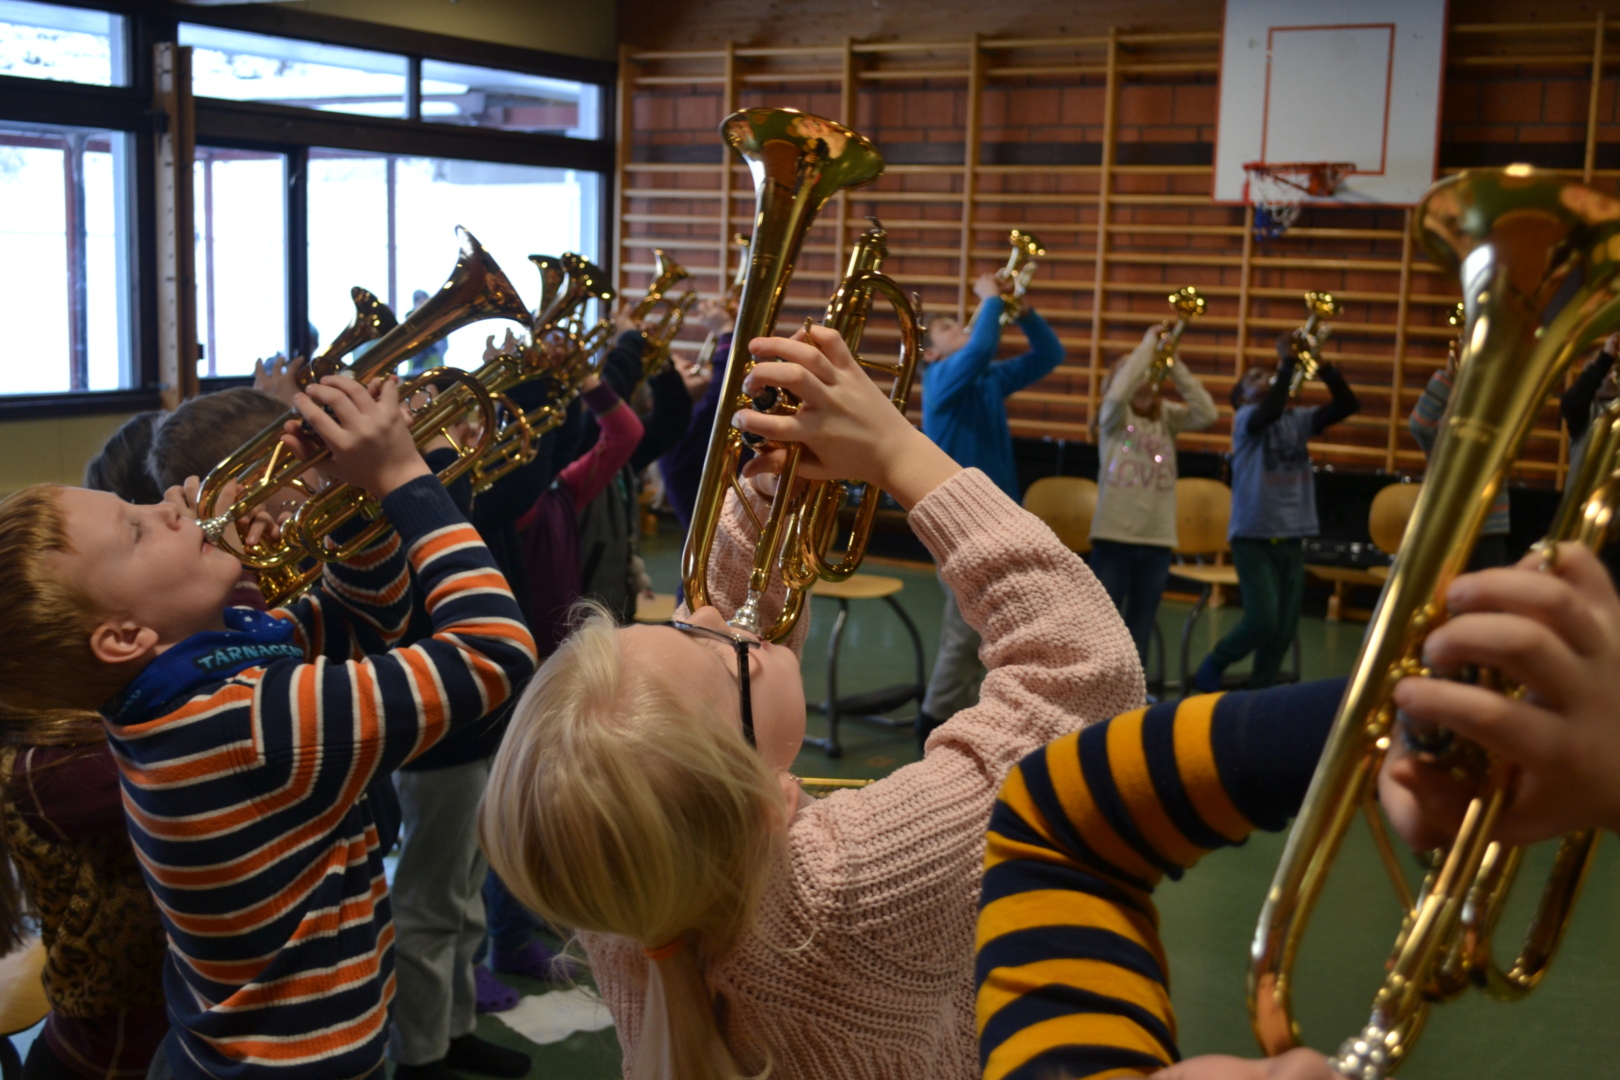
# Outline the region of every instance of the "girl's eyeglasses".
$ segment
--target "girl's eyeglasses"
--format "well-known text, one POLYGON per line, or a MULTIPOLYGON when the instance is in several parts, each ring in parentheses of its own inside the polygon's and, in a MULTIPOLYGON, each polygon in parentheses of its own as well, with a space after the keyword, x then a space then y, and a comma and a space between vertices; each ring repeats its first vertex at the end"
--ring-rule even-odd
POLYGON ((682 632, 720 641, 735 649, 741 708, 741 717, 744 737, 751 747, 756 747, 754 724, 752 716, 748 652, 752 649, 760 649, 760 641, 719 631, 683 621, 672 620, 665 624, 682 632))

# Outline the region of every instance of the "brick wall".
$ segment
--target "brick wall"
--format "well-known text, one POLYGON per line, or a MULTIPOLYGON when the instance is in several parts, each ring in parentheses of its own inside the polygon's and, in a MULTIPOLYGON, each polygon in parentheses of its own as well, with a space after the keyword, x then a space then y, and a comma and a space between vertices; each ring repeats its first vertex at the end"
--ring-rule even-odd
MULTIPOLYGON (((1165 293, 1189 283, 1207 292, 1210 312, 1183 337, 1183 356, 1224 406, 1219 426, 1185 443, 1218 451, 1228 444, 1226 391, 1243 368, 1270 355, 1276 334, 1303 321, 1302 291, 1329 289, 1345 302, 1329 348, 1362 399, 1363 411, 1327 439, 1320 457, 1344 467, 1418 469, 1423 459, 1405 429, 1406 416, 1433 369, 1443 361, 1456 286, 1416 249, 1409 254, 1403 290, 1404 209, 1307 208, 1289 235, 1265 244, 1246 240, 1245 211, 1209 201, 1217 102, 1218 39, 1125 49, 1114 85, 1113 156, 1100 290, 1098 245, 1108 82, 1094 43, 1053 64, 1053 52, 986 51, 979 109, 977 190, 964 261, 963 204, 971 105, 965 48, 859 58, 860 69, 883 75, 855 81, 853 125, 878 145, 891 170, 869 190, 848 193, 843 238, 830 205, 805 246, 783 325, 821 306, 834 281, 834 262, 870 213, 882 216, 894 254, 887 269, 936 312, 957 313, 964 280, 1005 258, 1005 231, 1014 225, 1037 233, 1049 250, 1031 290, 1034 303, 1055 326, 1069 353, 1064 366, 1011 405, 1017 435, 1084 439, 1103 372, 1167 312, 1165 293)), ((716 132, 729 100, 712 57, 628 64, 630 99, 624 225, 625 288, 633 294, 646 280, 647 244, 668 241, 702 245, 675 251, 705 293, 718 288, 720 147, 716 132), (710 81, 668 82, 674 71, 710 81)), ((1586 158, 1592 36, 1591 24, 1533 35, 1454 31, 1443 95, 1441 158, 1444 169, 1518 162, 1580 170, 1586 158)), ((836 55, 735 57, 735 106, 789 106, 837 118, 845 105, 836 55)), ((1619 111, 1612 74, 1600 82, 1594 185, 1609 191, 1620 185, 1619 111)), ((1519 478, 1540 484, 1559 481, 1563 456, 1555 409, 1548 406, 1525 452, 1519 478)), ((728 229, 747 228, 753 189, 737 168, 728 229)), ((882 317, 872 323, 871 340, 893 336, 882 317)))

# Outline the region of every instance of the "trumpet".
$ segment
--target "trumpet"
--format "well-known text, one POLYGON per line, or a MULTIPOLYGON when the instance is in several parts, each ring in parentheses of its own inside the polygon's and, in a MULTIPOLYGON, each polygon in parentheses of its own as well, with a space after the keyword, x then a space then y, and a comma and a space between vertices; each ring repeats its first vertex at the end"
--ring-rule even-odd
POLYGON ((298 372, 296 380, 300 387, 305 387, 325 376, 336 374, 341 368, 342 358, 364 343, 380 338, 397 326, 399 322, 391 308, 366 289, 356 286, 351 289, 351 298, 356 309, 354 317, 345 329, 323 350, 298 372))
MULTIPOLYGON (((755 181, 756 215, 738 313, 735 339, 745 342, 773 331, 797 253, 818 211, 837 190, 872 182, 883 172, 883 159, 868 140, 842 125, 793 110, 758 108, 735 112, 722 123, 723 138, 748 165, 755 181)), ((796 482, 799 448, 790 446, 768 517, 761 524, 745 602, 729 624, 776 642, 789 635, 803 611, 808 591, 819 577, 835 581, 853 574, 863 557, 882 493, 866 488, 842 559, 833 560, 839 512, 850 486, 837 480, 804 485, 796 482), (769 625, 763 624, 759 605, 774 575, 780 575, 788 590, 782 611, 769 625)), ((847 272, 827 307, 826 325, 838 331, 863 365, 894 378, 890 401, 904 411, 920 356, 918 322, 912 305, 898 285, 880 271, 886 248, 881 227, 864 233, 852 251, 847 272), (874 293, 890 301, 901 327, 901 350, 896 364, 861 358, 858 349, 874 293)), ((682 557, 682 579, 688 602, 694 609, 709 604, 708 563, 728 488, 738 488, 737 471, 745 441, 730 421, 739 408, 781 406, 774 393, 752 401, 743 393, 743 383, 755 362, 745 350, 734 350, 727 368, 690 529, 682 557)))
POLYGON ((1289 398, 1297 398, 1305 382, 1316 375, 1322 362, 1319 350, 1331 330, 1325 320, 1336 317, 1342 311, 1341 306, 1331 293, 1314 291, 1303 294, 1308 317, 1304 325, 1293 332, 1292 347, 1297 360, 1289 388, 1289 398))
POLYGON ((1010 326, 1024 313, 1026 306, 1022 299, 1038 265, 1034 260, 1046 254, 1045 249, 1034 235, 1018 229, 1011 229, 1008 240, 1012 248, 1006 265, 996 272, 996 277, 1001 281, 1011 283, 1011 289, 1004 297, 1004 308, 1000 321, 1002 326, 1010 326))
MULTIPOLYGON (((1620 201, 1528 166, 1465 172, 1433 186, 1416 209, 1415 237, 1438 263, 1460 273, 1467 325, 1448 421, 1442 428, 1425 482, 1351 675, 1323 755, 1268 892, 1251 951, 1249 1002, 1256 1033, 1267 1054, 1282 1053, 1300 1039, 1290 1004, 1294 962, 1309 917, 1351 818, 1371 803, 1381 762, 1396 723, 1392 692, 1399 679, 1431 676, 1421 660, 1425 635, 1446 618, 1446 589, 1465 564, 1486 515, 1546 398, 1584 348, 1620 326, 1620 201)), ((1509 769, 1474 745, 1407 728, 1414 747, 1478 781, 1459 833, 1412 902, 1365 1029, 1344 1044, 1332 1064, 1348 1078, 1380 1080, 1409 1054, 1432 1003, 1476 982, 1496 997, 1516 998, 1537 986, 1556 950, 1592 855, 1592 834, 1566 836, 1521 952, 1505 971, 1496 964, 1490 949, 1520 855, 1489 840, 1511 778, 1509 769)), ((1576 539, 1593 546, 1607 533, 1620 492, 1616 450, 1620 436, 1611 413, 1594 436, 1593 453, 1569 487, 1549 540, 1576 539)))
POLYGON ((640 327, 660 305, 664 307, 664 314, 656 327, 643 330, 645 341, 643 349, 643 378, 649 378, 663 368, 669 357, 673 343, 683 327, 686 315, 698 298, 696 292, 687 289, 676 301, 666 295, 674 284, 690 277, 690 272, 669 257, 660 249, 654 249, 658 270, 644 297, 633 307, 630 318, 640 327))
POLYGON ((1146 380, 1156 395, 1161 395, 1164 383, 1169 377, 1181 336, 1191 320, 1204 314, 1207 303, 1194 286, 1186 286, 1167 296, 1175 318, 1164 320, 1161 324, 1154 358, 1148 369, 1146 380))
POLYGON ((534 460, 540 438, 563 422, 570 404, 581 392, 585 378, 598 371, 602 351, 610 339, 614 323, 604 315, 587 331, 585 308, 594 299, 604 312, 615 296, 602 269, 575 253, 565 253, 560 260, 545 256, 529 256, 542 275, 542 303, 535 313, 527 339, 502 352, 511 358, 498 367, 492 362, 484 369, 499 377, 484 380, 491 390, 500 392, 497 401, 502 419, 493 439, 473 468, 472 483, 474 496, 489 490, 498 480, 534 460), (546 380, 544 403, 527 412, 507 398, 503 391, 534 378, 546 380))
MULTIPOLYGON (((306 560, 342 561, 365 547, 388 526, 373 498, 347 484, 330 484, 317 489, 304 477, 331 455, 324 447, 303 460, 293 456, 282 440, 284 422, 299 416, 291 410, 214 468, 202 483, 197 504, 200 523, 212 542, 259 572, 261 589, 272 606, 289 599, 318 576, 319 568, 301 569, 306 560), (274 543, 241 545, 228 527, 292 489, 308 496, 274 543), (336 528, 362 514, 373 520, 354 537, 338 545, 331 537, 336 528), (237 489, 228 504, 223 497, 228 485, 237 489)), ((395 364, 463 326, 489 317, 526 321, 528 312, 514 287, 473 236, 459 227, 460 255, 450 277, 431 298, 387 332, 346 372, 363 383, 390 371, 395 364)), ((484 413, 486 434, 439 477, 453 483, 484 452, 494 432, 494 401, 477 379, 448 369, 435 369, 411 379, 400 391, 407 401, 434 379, 452 378, 454 386, 413 418, 412 431, 421 446, 471 406, 484 413)))
MULTIPOLYGON (((742 288, 747 273, 749 238, 741 233, 733 234, 732 245, 740 249, 739 263, 734 278, 724 294, 723 301, 729 315, 735 316, 742 288)), ((710 330, 694 358, 694 365, 699 371, 706 370, 712 363, 720 335, 718 331, 710 330)))

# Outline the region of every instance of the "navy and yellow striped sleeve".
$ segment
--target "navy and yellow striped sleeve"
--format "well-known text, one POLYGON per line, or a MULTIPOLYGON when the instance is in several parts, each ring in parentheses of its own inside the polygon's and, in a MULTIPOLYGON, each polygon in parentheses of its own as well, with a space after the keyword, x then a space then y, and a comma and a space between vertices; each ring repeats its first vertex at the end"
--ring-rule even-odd
POLYGON ((977 938, 977 1027, 984 1080, 1025 1080, 1058 1076, 1079 1080, 1148 1075, 1180 1058, 1153 890, 1165 875, 1175 879, 1212 849, 1239 844, 1256 828, 1277 831, 1299 810, 1345 684, 1336 679, 1266 690, 1201 696, 1126 713, 1058 740, 1022 760, 1005 781, 990 821, 977 938))

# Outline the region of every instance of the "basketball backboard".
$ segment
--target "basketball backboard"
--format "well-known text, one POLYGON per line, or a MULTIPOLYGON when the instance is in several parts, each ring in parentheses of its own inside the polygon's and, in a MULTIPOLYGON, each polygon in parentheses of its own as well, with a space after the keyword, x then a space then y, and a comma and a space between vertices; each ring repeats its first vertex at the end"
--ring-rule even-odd
POLYGON ((1226 0, 1213 195, 1217 202, 1250 202, 1244 165, 1253 162, 1354 162, 1331 197, 1306 197, 1304 202, 1406 205, 1415 203, 1435 179, 1447 0, 1226 0))

